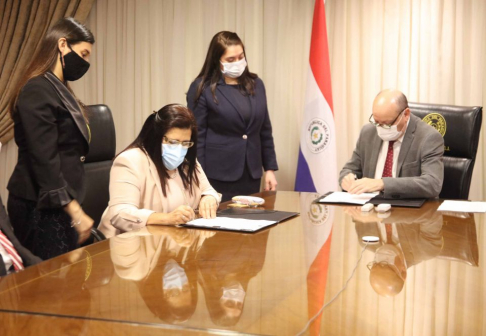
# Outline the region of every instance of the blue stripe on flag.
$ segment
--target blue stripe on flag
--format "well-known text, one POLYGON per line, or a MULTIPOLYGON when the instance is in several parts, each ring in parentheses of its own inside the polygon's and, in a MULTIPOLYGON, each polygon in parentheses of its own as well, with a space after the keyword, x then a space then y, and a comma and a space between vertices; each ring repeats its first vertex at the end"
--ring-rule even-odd
POLYGON ((316 188, 312 179, 309 167, 299 147, 299 153, 297 170, 296 177, 295 187, 295 191, 308 192, 316 192, 316 188))

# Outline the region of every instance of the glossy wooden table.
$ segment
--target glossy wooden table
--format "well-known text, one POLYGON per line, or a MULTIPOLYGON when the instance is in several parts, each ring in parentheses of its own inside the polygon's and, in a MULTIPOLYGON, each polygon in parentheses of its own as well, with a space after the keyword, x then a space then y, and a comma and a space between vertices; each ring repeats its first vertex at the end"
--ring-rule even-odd
POLYGON ((155 227, 125 234, 70 253, 0 279, 0 335, 139 335, 224 334, 241 333, 275 335, 297 335, 322 305, 331 301, 347 282, 347 286, 311 325, 305 334, 338 335, 486 335, 486 284, 484 216, 479 214, 441 213, 435 211, 441 202, 428 202, 420 209, 393 208, 388 218, 379 218, 374 214, 365 216, 354 207, 316 205, 311 202, 318 196, 310 193, 280 192, 261 194, 267 199, 266 208, 300 212, 300 216, 255 234, 155 227), (365 245, 361 237, 370 235, 379 237, 379 243, 365 245), (182 290, 166 288, 171 284, 183 283, 182 290), (186 276, 169 278, 176 273, 186 276), (390 250, 396 252, 390 260, 390 250))

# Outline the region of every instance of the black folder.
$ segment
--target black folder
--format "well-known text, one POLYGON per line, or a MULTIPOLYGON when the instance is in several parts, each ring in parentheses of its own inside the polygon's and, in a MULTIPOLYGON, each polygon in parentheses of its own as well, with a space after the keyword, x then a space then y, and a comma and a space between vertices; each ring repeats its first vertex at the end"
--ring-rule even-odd
POLYGON ((389 204, 393 207, 400 207, 419 208, 424 204, 426 200, 425 198, 396 199, 384 198, 382 194, 381 196, 380 194, 373 198, 368 202, 374 205, 385 204, 389 204))
POLYGON ((228 217, 248 219, 255 220, 264 220, 275 221, 278 223, 296 216, 300 214, 297 212, 288 212, 282 211, 261 209, 243 208, 229 208, 217 212, 217 215, 223 217, 228 217))
POLYGON ((269 224, 257 229, 246 228, 244 229, 232 229, 221 227, 194 225, 187 223, 179 226, 188 227, 203 229, 211 229, 229 231, 234 231, 246 233, 253 233, 274 225, 291 218, 300 214, 297 212, 289 212, 273 210, 258 209, 248 208, 230 208, 216 212, 218 217, 238 218, 252 220, 263 220, 272 221, 273 223, 269 224))
MULTIPOLYGON (((370 203, 374 205, 385 204, 389 204, 393 207, 399 207, 420 208, 424 204, 427 199, 423 198, 411 198, 403 199, 385 198, 382 194, 378 194, 378 195, 369 200, 367 203, 370 203)), ((329 202, 319 202, 327 196, 334 192, 329 192, 313 201, 314 203, 325 204, 333 204, 329 202)), ((353 203, 333 203, 336 204, 349 205, 353 205, 353 203)), ((357 205, 362 205, 360 204, 354 204, 357 205)))

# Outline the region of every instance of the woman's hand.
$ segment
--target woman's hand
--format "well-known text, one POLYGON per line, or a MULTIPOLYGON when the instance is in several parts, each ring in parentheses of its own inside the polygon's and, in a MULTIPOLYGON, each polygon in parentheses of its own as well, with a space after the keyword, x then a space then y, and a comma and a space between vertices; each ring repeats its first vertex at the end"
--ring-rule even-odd
POLYGON ((185 205, 181 205, 171 212, 169 213, 159 213, 155 212, 150 215, 147 220, 147 225, 175 225, 184 224, 194 219, 195 215, 194 210, 189 206, 185 205))
POLYGON ((82 213, 81 218, 81 223, 77 225, 74 225, 74 227, 77 231, 79 236, 78 243, 79 244, 81 244, 89 238, 91 234, 91 229, 94 223, 94 220, 90 217, 83 211, 81 210, 82 213))
POLYGON ((185 205, 181 205, 167 215, 169 215, 168 221, 169 219, 169 224, 173 224, 176 225, 180 224, 184 224, 194 219, 195 218, 195 214, 193 209, 189 206, 185 205))
POLYGON ((275 191, 278 184, 273 170, 269 170, 265 172, 265 181, 264 190, 267 191, 275 191))
POLYGON ((65 212, 71 217, 71 224, 78 233, 78 244, 81 244, 89 238, 91 233, 91 229, 95 221, 85 213, 77 201, 73 200, 68 204, 64 208, 65 212))
POLYGON ((216 213, 218 205, 216 200, 214 196, 208 195, 206 195, 201 198, 199 205, 199 213, 203 218, 207 219, 211 219, 216 217, 216 213))

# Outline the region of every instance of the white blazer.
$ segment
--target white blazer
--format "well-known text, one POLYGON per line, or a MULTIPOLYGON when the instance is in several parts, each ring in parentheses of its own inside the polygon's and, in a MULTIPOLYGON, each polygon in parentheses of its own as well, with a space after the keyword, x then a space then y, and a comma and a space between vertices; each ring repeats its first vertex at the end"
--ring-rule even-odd
POLYGON ((167 197, 164 197, 162 190, 158 173, 154 163, 146 153, 140 149, 134 148, 122 153, 115 159, 110 174, 110 183, 109 187, 110 197, 109 204, 103 215, 98 229, 108 238, 124 232, 141 229, 146 226, 148 217, 154 212, 165 213, 171 212, 181 205, 188 205, 194 209, 198 207, 201 196, 208 195, 214 196, 218 203, 221 201, 221 195, 216 192, 209 182, 199 163, 197 163, 197 174, 199 181, 199 187, 195 187, 192 195, 184 189, 181 177, 178 173, 167 181, 167 197))

